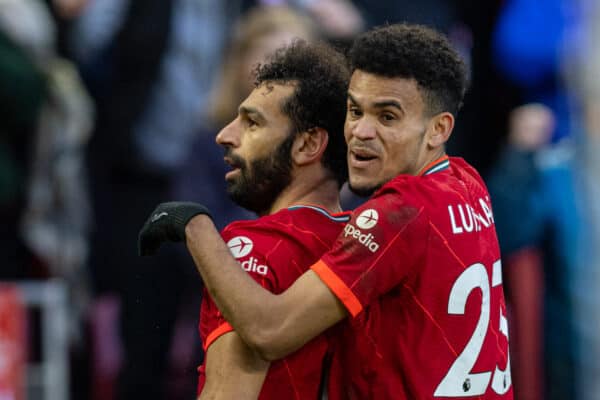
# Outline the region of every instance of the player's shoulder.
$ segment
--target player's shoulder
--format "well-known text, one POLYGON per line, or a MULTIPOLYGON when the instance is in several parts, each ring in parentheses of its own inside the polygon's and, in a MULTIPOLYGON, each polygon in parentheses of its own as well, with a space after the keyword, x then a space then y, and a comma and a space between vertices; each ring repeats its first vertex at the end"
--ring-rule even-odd
POLYGON ((445 192, 455 192, 457 188, 463 186, 469 188, 479 188, 486 190, 485 183, 475 168, 459 157, 446 157, 441 159, 436 163, 432 163, 432 166, 419 175, 399 175, 394 178, 381 187, 372 198, 375 198, 393 194, 399 199, 405 202, 414 202, 419 203, 423 200, 429 199, 433 196, 443 196, 445 192))
POLYGON ((453 157, 442 157, 424 169, 422 173, 418 175, 401 174, 393 178, 376 191, 371 198, 360 207, 355 210, 355 215, 359 215, 372 209, 381 214, 387 214, 393 216, 392 220, 399 220, 405 223, 418 217, 426 222, 431 214, 437 214, 439 208, 445 204, 449 204, 458 198, 464 198, 466 195, 465 191, 477 194, 487 192, 483 181, 475 169, 461 158, 453 157))
POLYGON ((296 205, 281 210, 273 214, 261 217, 255 220, 237 221, 230 224, 222 230, 222 235, 224 240, 241 235, 248 236, 267 243, 281 240, 285 240, 294 242, 308 236, 320 236, 337 235, 344 225, 350 218, 350 212, 333 213, 321 207, 314 205, 296 205))
POLYGON ((331 246, 342 231, 344 224, 351 218, 349 213, 333 214, 314 206, 296 206, 281 210, 274 214, 262 217, 252 221, 241 221, 230 224, 221 233, 222 237, 232 254, 245 270, 259 278, 264 276, 271 280, 271 287, 275 292, 287 288, 294 281, 331 246))
POLYGON ((321 206, 308 204, 292 205, 273 216, 280 222, 290 222, 299 227, 311 227, 325 225, 338 226, 347 222, 350 218, 351 212, 347 211, 343 212, 332 212, 321 206))
POLYGON ((268 215, 252 220, 248 220, 236 221, 225 227, 224 231, 245 229, 248 230, 260 231, 265 229, 272 230, 272 229, 279 230, 294 229, 295 227, 316 224, 328 223, 333 225, 347 222, 351 212, 343 212, 335 213, 317 205, 303 205, 293 205, 283 209, 273 214, 268 215))
POLYGON ((458 157, 450 157, 451 163, 452 173, 459 179, 463 181, 470 181, 474 184, 484 186, 485 188, 484 180, 476 169, 468 163, 462 158, 458 157))

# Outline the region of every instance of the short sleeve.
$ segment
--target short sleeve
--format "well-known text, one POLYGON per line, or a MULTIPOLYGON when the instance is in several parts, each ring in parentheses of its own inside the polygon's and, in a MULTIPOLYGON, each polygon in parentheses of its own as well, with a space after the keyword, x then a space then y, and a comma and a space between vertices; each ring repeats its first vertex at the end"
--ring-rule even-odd
POLYGON ((210 345, 219 337, 224 334, 233 330, 230 324, 225 319, 210 296, 206 290, 204 290, 201 306, 200 317, 200 323, 199 327, 203 348, 206 351, 210 345))
POLYGON ((332 248, 316 263, 311 268, 342 302, 353 316, 358 315, 364 307, 402 282, 413 269, 423 255, 423 241, 427 240, 428 230, 423 209, 395 191, 391 190, 379 194, 354 211, 351 220, 345 227, 332 248))

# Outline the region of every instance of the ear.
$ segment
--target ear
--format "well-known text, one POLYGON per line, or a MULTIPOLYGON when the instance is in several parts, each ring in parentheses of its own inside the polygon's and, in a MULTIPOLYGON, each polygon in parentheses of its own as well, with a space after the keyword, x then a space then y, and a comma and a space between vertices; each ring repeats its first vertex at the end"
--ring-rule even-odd
POLYGON ((313 163, 316 161, 320 161, 328 143, 328 134, 326 130, 322 128, 316 127, 317 128, 312 128, 297 135, 292 147, 291 152, 292 161, 298 165, 304 165, 313 163))
POLYGON ((437 148, 444 145, 446 143, 450 136, 454 127, 455 120, 453 115, 448 112, 443 112, 436 115, 430 120, 430 126, 428 138, 427 142, 430 148, 437 148))

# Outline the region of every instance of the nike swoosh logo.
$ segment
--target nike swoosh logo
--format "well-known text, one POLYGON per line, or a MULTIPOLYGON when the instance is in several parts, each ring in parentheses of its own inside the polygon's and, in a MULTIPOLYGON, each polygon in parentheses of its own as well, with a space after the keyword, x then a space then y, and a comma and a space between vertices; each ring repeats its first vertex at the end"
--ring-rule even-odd
POLYGON ((168 216, 168 213, 164 212, 163 212, 156 214, 151 217, 151 222, 155 222, 161 218, 165 216, 168 216))

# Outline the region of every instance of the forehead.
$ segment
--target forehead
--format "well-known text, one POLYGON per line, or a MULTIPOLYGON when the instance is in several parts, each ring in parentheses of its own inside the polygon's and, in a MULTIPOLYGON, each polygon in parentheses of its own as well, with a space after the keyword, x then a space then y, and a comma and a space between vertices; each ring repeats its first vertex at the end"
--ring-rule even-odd
POLYGON ((268 119, 272 118, 285 117, 282 111, 282 107, 286 100, 293 94, 295 86, 291 83, 287 84, 277 83, 264 83, 253 89, 249 96, 244 100, 240 106, 240 109, 254 109, 260 112, 264 117, 268 119))
POLYGON ((400 104, 405 109, 416 108, 422 108, 423 104, 423 100, 417 84, 416 80, 403 78, 390 78, 365 72, 360 70, 355 70, 352 75, 349 86, 349 95, 356 101, 363 106, 367 107, 392 100, 400 104))

